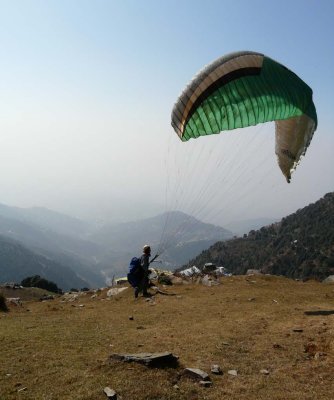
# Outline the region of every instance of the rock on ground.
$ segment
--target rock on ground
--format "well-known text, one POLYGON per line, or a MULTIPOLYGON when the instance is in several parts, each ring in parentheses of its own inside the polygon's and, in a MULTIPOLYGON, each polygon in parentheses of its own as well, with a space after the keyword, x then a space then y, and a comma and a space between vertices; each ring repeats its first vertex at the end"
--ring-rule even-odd
POLYGON ((119 354, 115 353, 110 356, 110 361, 136 362, 148 366, 152 367, 161 368, 166 367, 164 366, 176 367, 178 363, 178 357, 169 352, 162 352, 160 353, 147 353, 125 354, 119 354))
POLYGON ((108 399, 113 400, 117 400, 117 393, 112 389, 108 387, 105 387, 104 390, 103 390, 106 395, 108 399))
POLYGON ((222 371, 219 365, 216 364, 211 366, 211 371, 213 374, 220 375, 222 374, 222 371))
POLYGON ((109 297, 111 297, 117 295, 127 289, 129 288, 127 287, 123 287, 119 288, 112 288, 108 290, 107 295, 109 297))
POLYGON ((210 381, 210 379, 209 375, 205 372, 199 369, 195 368, 185 368, 182 374, 183 376, 188 377, 195 380, 204 381, 210 381))

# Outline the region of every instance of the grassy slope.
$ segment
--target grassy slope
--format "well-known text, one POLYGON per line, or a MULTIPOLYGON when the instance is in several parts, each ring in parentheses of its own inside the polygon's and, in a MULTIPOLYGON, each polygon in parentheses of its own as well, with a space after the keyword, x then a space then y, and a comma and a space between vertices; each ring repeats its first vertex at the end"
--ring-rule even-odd
POLYGON ((181 285, 167 288, 179 296, 156 296, 154 305, 140 297, 136 302, 130 289, 110 300, 106 300, 106 290, 93 300, 89 294, 79 298, 76 302, 61 302, 62 298, 45 302, 26 302, 23 308, 12 307, 9 313, 0 313, 0 400, 8 400, 22 398, 34 400, 45 399, 69 399, 94 400, 106 398, 102 391, 105 386, 111 386, 125 399, 191 399, 229 399, 274 399, 333 399, 334 347, 334 315, 307 316, 303 312, 315 310, 334 310, 334 286, 311 282, 304 283, 278 277, 223 277, 221 286, 181 285), (160 370, 147 368, 136 364, 108 364, 108 356, 113 352, 152 352, 168 350, 179 356, 180 368, 160 370), (197 367, 209 372, 212 363, 218 363, 224 371, 223 377, 211 375, 213 387, 205 388, 183 378, 178 381, 178 373, 185 367, 197 367), (230 369, 238 369, 238 377, 232 377, 226 373, 230 369), (268 369, 270 373, 267 377, 260 373, 260 369, 268 369), (313 356, 315 352, 326 353, 318 358, 313 356), (302 328, 303 332, 294 332, 293 328, 302 328), (307 344, 313 353, 305 352, 307 344), (26 386, 24 393, 17 391, 26 386), (179 390, 172 387, 177 382, 179 390))
POLYGON ((35 288, 27 287, 13 289, 11 288, 0 287, 0 293, 1 293, 7 298, 16 298, 18 297, 23 301, 39 300, 43 295, 51 295, 55 296, 55 293, 39 288, 35 288))

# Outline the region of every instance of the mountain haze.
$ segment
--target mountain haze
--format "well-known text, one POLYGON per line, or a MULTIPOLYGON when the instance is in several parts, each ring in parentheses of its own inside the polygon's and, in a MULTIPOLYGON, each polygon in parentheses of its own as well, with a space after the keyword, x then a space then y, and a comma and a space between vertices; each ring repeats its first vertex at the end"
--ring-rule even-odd
POLYGON ((334 205, 334 193, 329 193, 320 200, 275 223, 265 226, 258 230, 252 230, 240 238, 232 239, 233 235, 231 231, 211 224, 205 224, 186 214, 176 211, 125 223, 104 225, 99 227, 89 223, 41 208, 23 209, 0 205, 0 215, 1 255, 0 264, 1 272, 0 281, 11 280, 17 281, 26 277, 26 273, 37 274, 54 281, 61 288, 85 286, 101 287, 114 276, 124 276, 127 272, 129 260, 134 256, 140 256, 143 244, 149 243, 152 248, 152 255, 159 253, 160 268, 174 269, 181 265, 196 265, 200 267, 209 261, 224 266, 233 274, 244 274, 249 268, 260 269, 264 272, 297 278, 314 277, 321 279, 334 272, 334 205), (36 268, 32 268, 33 262, 37 263, 36 268))
POLYGON ((149 243, 152 248, 153 255, 160 251, 160 260, 164 268, 174 268, 178 265, 181 265, 192 257, 219 240, 225 240, 232 237, 232 233, 225 229, 211 224, 206 224, 184 213, 178 211, 174 211, 146 219, 114 225, 109 225, 102 228, 90 237, 90 240, 103 246, 108 249, 101 259, 101 263, 109 276, 114 271, 119 274, 125 274, 127 270, 129 261, 134 256, 140 256, 144 244, 149 243), (108 268, 108 262, 111 262, 113 268, 108 268))
POLYGON ((89 225, 70 217, 44 209, 22 209, 0 205, 0 235, 18 242, 38 256, 39 255, 54 261, 57 265, 59 264, 71 269, 80 276, 83 281, 90 282, 91 286, 99 286, 103 285, 104 279, 99 272, 93 268, 96 264, 96 257, 100 251, 98 244, 91 242, 83 238, 89 233, 83 229, 89 225), (80 235, 75 233, 78 229, 80 235), (58 217, 60 222, 56 222, 58 217))
POLYGON ((24 278, 35 275, 39 275, 44 278, 52 281, 56 283, 58 287, 64 290, 68 290, 72 288, 81 288, 87 286, 88 284, 85 280, 81 279, 73 270, 63 265, 52 260, 37 254, 26 248, 16 241, 0 235, 0 282, 21 282, 24 278))
MULTIPOLYGON (((143 244, 150 243, 154 252, 158 251, 159 246, 164 249, 160 258, 162 267, 172 269, 186 262, 200 252, 219 240, 225 240, 232 237, 232 233, 220 227, 203 223, 188 215, 180 212, 172 212, 145 219, 119 224, 111 224, 100 227, 53 211, 42 208, 23 209, 0 205, 0 234, 4 239, 22 246, 36 256, 49 260, 49 268, 44 270, 44 274, 49 273, 52 268, 51 263, 56 269, 60 264, 64 269, 69 269, 75 273, 78 279, 87 282, 85 286, 101 287, 114 276, 122 276, 126 274, 130 258, 141 254, 143 244)), ((17 271, 16 265, 21 265, 22 253, 17 246, 20 261, 16 263, 13 257, 13 271, 17 271)), ((11 264, 2 265, 3 270, 12 269, 11 264)), ((53 278, 59 287, 65 287, 58 279, 53 278)), ((3 274, 15 281, 15 274, 3 274)), ((34 274, 40 274, 40 269, 38 265, 34 274)), ((5 280, 0 275, 0 281, 5 280)), ((45 277, 52 281, 50 276, 45 277)))
POLYGON ((0 203, 0 215, 4 217, 24 223, 36 225, 42 228, 56 232, 63 235, 75 237, 76 239, 85 237, 87 233, 93 228, 93 224, 64 214, 41 207, 21 208, 8 206, 0 203))

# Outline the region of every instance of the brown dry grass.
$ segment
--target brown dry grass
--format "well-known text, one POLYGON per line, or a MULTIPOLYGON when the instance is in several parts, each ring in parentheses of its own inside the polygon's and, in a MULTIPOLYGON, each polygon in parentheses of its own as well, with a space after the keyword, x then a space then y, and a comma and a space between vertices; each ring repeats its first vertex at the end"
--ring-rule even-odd
POLYGON ((127 290, 111 300, 106 300, 106 290, 93 299, 89 293, 72 302, 61 302, 62 298, 44 302, 26 302, 22 308, 12 306, 9 313, 0 313, 0 399, 63 400, 70 399, 91 400, 107 398, 102 392, 105 385, 115 389, 124 400, 221 399, 292 399, 333 399, 334 387, 334 315, 305 315, 304 311, 334 310, 334 286, 311 282, 303 283, 277 277, 262 276, 223 278, 220 286, 183 285, 166 288, 178 296, 156 295, 153 303, 141 298, 135 301, 131 290, 127 290), (180 365, 179 369, 151 369, 141 365, 118 363, 109 364, 108 358, 111 353, 159 352, 170 351, 179 356, 180 365), (212 388, 202 388, 198 384, 180 377, 179 373, 185 367, 200 368, 209 373, 211 364, 219 364, 225 373, 221 376, 210 375, 213 382, 212 388), (226 373, 231 369, 236 369, 239 376, 233 377, 226 373), (266 368, 270 373, 266 376, 259 372, 266 368), (303 332, 294 332, 297 327, 303 332))

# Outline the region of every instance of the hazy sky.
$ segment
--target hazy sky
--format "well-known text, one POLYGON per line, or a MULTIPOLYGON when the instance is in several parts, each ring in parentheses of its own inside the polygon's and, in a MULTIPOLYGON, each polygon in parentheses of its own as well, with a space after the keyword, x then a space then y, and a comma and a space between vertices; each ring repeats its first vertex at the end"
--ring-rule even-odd
POLYGON ((0 0, 0 203, 19 207, 41 206, 80 217, 133 219, 176 208, 191 213, 204 220, 223 224, 235 219, 259 217, 282 217, 316 200, 334 189, 333 134, 334 117, 332 92, 334 87, 334 0, 285 0, 277 2, 265 0, 197 1, 143 0, 95 1, 71 0, 0 0), (269 124, 182 143, 175 134, 170 124, 170 116, 173 105, 183 88, 200 69, 223 54, 239 50, 250 50, 262 52, 293 70, 313 89, 319 124, 308 151, 293 175, 291 184, 287 184, 277 165, 274 150, 274 124, 269 124))

